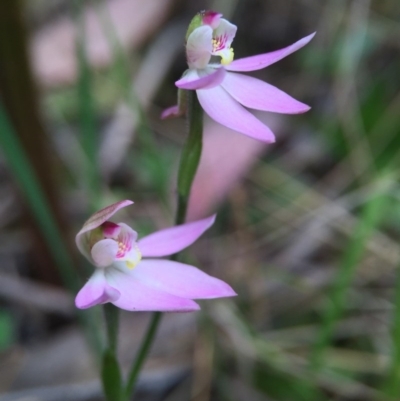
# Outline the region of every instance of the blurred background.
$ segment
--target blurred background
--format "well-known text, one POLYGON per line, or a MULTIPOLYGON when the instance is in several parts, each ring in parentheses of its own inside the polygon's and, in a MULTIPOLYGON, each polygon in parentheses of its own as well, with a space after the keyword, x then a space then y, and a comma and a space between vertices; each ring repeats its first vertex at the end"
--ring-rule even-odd
MULTIPOLYGON (((101 401, 97 362, 103 335, 100 307, 77 314, 72 299, 92 271, 75 249, 74 236, 88 216, 97 209, 120 199, 133 199, 135 204, 118 215, 142 235, 172 224, 175 207, 175 180, 180 151, 185 137, 185 119, 160 121, 161 110, 176 103, 175 83, 185 69, 184 34, 193 15, 204 8, 219 11, 239 28, 233 45, 236 59, 282 48, 317 30, 314 40, 304 48, 255 75, 313 107, 307 114, 294 116, 260 113, 256 115, 276 132, 276 144, 263 145, 206 119, 203 155, 190 201, 189 220, 219 212, 215 226, 185 254, 183 259, 230 283, 239 295, 234 299, 201 301, 202 312, 190 314, 166 314, 138 387, 137 400, 254 401, 337 401, 400 400, 400 206, 399 170, 400 158, 400 4, 398 0, 213 0, 131 0, 85 1, 3 0, 0 4, 0 388, 0 400, 101 401)), ((120 337, 121 362, 126 368, 135 353, 149 318, 146 313, 123 313, 120 337)))

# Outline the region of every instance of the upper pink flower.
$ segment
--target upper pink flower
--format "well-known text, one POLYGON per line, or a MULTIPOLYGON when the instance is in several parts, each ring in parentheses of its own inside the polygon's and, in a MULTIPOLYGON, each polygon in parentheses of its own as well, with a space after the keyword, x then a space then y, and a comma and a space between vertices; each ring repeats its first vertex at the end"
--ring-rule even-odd
MULTIPOLYGON (((175 83, 179 89, 196 90, 199 101, 202 107, 210 117, 221 124, 246 135, 265 142, 275 142, 275 137, 271 130, 243 107, 259 110, 289 114, 296 114, 308 111, 310 107, 298 101, 279 89, 256 78, 235 73, 235 72, 254 71, 264 68, 280 60, 304 46, 314 37, 314 33, 283 49, 268 53, 240 59, 233 61, 234 53, 231 45, 236 33, 237 27, 221 17, 220 13, 206 12, 201 15, 197 28, 190 26, 186 46, 186 52, 189 69, 185 71, 183 77, 175 83), (213 63, 212 56, 220 56, 220 63, 213 63)), ((163 112, 162 118, 182 114, 184 108, 180 105, 171 107, 163 112)))
POLYGON ((173 227, 156 232, 137 241, 138 234, 126 224, 111 222, 107 220, 120 209, 134 203, 128 199, 113 204, 97 212, 90 217, 76 236, 76 244, 83 255, 96 266, 95 272, 76 296, 75 303, 78 308, 84 309, 99 304, 110 302, 120 308, 132 311, 190 311, 199 310, 199 305, 192 300, 199 299, 226 297, 236 295, 230 286, 224 282, 208 275, 195 267, 178 262, 161 259, 141 259, 143 258, 156 258, 174 254, 189 246, 213 224, 215 216, 194 222, 173 227))

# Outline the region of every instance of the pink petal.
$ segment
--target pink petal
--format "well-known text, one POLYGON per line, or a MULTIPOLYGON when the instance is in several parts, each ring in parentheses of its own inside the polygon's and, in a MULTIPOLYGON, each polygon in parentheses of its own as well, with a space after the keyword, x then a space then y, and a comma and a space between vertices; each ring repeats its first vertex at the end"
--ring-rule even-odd
POLYGON ((84 224, 82 228, 77 235, 77 237, 84 233, 94 229, 98 227, 112 216, 119 210, 134 203, 133 201, 129 200, 124 200, 115 203, 104 208, 98 211, 91 216, 84 224))
POLYGON ((212 88, 219 85, 223 81, 226 74, 226 70, 223 67, 215 69, 213 68, 209 68, 204 71, 208 74, 201 77, 196 70, 191 70, 179 80, 174 83, 178 88, 190 90, 203 89, 207 89, 212 88))
POLYGON ((310 107, 298 101, 279 89, 258 79, 245 75, 233 73, 228 73, 223 81, 222 86, 231 96, 244 106, 254 109, 279 113, 292 114, 304 113, 310 109, 310 107))
POLYGON ((95 265, 101 267, 105 267, 109 266, 113 263, 116 258, 119 249, 119 245, 115 240, 111 239, 104 239, 99 241, 92 247, 91 251, 91 255, 95 265))
POLYGON ((190 299, 182 298, 156 289, 149 286, 133 276, 125 273, 114 268, 115 269, 108 269, 106 273, 108 282, 120 291, 121 295, 117 300, 113 302, 119 308, 131 311, 182 311, 180 312, 200 310, 200 306, 190 299))
POLYGON ((172 261, 160 259, 148 259, 141 262, 133 272, 134 276, 139 277, 142 282, 157 289, 183 298, 200 299, 206 299, 224 297, 228 297, 237 295, 230 286, 221 280, 215 278, 192 266, 172 261))
POLYGON ((303 47, 311 41, 315 34, 315 31, 314 33, 305 37, 301 39, 295 43, 285 48, 276 51, 235 60, 225 68, 228 70, 231 71, 252 71, 261 69, 266 67, 280 60, 303 47))
POLYGON ((161 115, 161 119, 165 119, 169 118, 178 117, 182 115, 182 114, 179 109, 179 106, 177 105, 173 106, 172 106, 164 110, 161 115))
POLYGON ((212 28, 207 25, 203 25, 193 30, 187 39, 186 48, 187 61, 190 69, 202 69, 206 67, 209 62, 211 57, 212 45, 212 28))
POLYGON ((235 100, 220 86, 206 90, 198 90, 197 93, 198 98, 201 105, 208 115, 213 119, 223 125, 253 138, 266 142, 271 143, 275 141, 275 137, 271 130, 245 109, 235 100))
POLYGON ((145 237, 138 241, 138 245, 143 257, 161 257, 170 255, 180 251, 193 243, 214 223, 216 215, 197 221, 173 227, 156 232, 145 237))
POLYGON ((80 309, 84 309, 100 304, 108 302, 113 302, 117 300, 120 296, 120 292, 116 289, 110 286, 106 281, 103 269, 97 269, 94 273, 89 280, 84 286, 78 293, 75 299, 75 305, 80 309))

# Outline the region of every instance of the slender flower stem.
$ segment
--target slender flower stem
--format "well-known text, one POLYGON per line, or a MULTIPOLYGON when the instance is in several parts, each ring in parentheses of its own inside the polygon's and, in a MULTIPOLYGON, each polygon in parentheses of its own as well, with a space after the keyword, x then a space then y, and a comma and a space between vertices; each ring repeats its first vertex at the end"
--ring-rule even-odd
POLYGON ((189 91, 187 95, 188 109, 188 120, 189 130, 186 142, 182 151, 178 176, 178 203, 176 217, 176 225, 181 224, 185 221, 187 209, 191 187, 200 161, 202 146, 203 122, 203 111, 197 97, 195 91, 189 91))
POLYGON ((132 395, 134 390, 138 375, 140 372, 147 357, 151 347, 160 322, 161 321, 162 313, 160 312, 154 312, 152 316, 145 336, 144 337, 138 353, 130 371, 126 385, 125 398, 124 400, 128 401, 132 395))
POLYGON ((106 303, 103 307, 105 321, 106 327, 107 337, 108 349, 115 354, 117 351, 118 332, 119 320, 119 309, 114 306, 114 305, 110 303, 106 303))
POLYGON ((123 394, 123 386, 121 373, 117 357, 119 310, 114 305, 107 303, 103 307, 107 336, 107 347, 103 354, 101 372, 101 377, 104 393, 108 401, 121 401, 123 394))
MULTIPOLYGON (((203 124, 203 112, 196 95, 195 91, 189 91, 187 96, 188 102, 188 136, 186 142, 182 151, 178 175, 178 202, 175 222, 177 225, 185 223, 187 209, 191 187, 200 161, 202 146, 203 124)), ((162 312, 154 312, 140 348, 129 373, 124 397, 124 401, 129 401, 134 391, 138 376, 147 357, 153 343, 162 316, 162 312)), ((177 255, 173 255, 170 259, 176 259, 177 255)))

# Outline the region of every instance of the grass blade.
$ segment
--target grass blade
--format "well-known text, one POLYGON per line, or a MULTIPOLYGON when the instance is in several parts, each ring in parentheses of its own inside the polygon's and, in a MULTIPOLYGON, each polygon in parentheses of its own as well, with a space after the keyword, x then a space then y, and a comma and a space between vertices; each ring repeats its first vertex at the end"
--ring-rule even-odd
MULTIPOLYGON (((322 325, 319 332, 313 349, 311 353, 310 364, 311 371, 317 372, 324 366, 324 357, 325 351, 330 344, 334 331, 336 323, 341 316, 345 305, 347 290, 350 286, 359 262, 363 255, 366 244, 373 232, 379 224, 386 211, 386 207, 389 199, 385 190, 381 188, 379 193, 367 201, 362 212, 359 222, 355 229, 354 233, 342 258, 331 290, 329 302, 326 307, 322 319, 322 325)), ((383 183, 388 185, 388 182, 383 183)))

